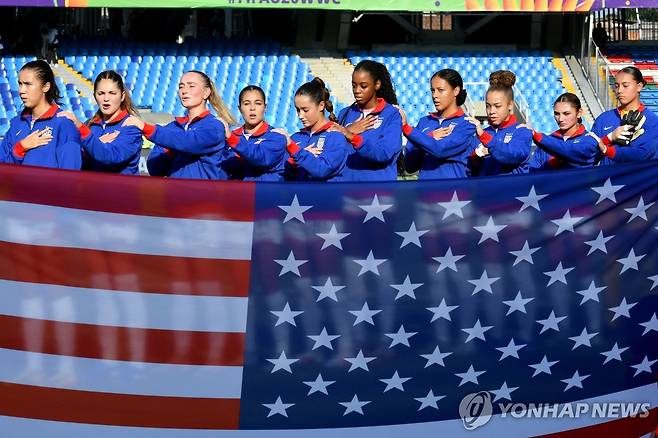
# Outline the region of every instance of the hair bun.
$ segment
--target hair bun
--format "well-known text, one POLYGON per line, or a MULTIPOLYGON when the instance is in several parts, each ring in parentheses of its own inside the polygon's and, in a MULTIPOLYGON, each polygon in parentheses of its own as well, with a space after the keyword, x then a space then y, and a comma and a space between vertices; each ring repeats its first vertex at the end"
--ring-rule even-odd
POLYGON ((503 87, 512 88, 516 81, 516 77, 514 73, 510 71, 506 70, 500 70, 492 73, 489 77, 489 84, 494 87, 503 87))
POLYGON ((311 82, 314 83, 316 83, 323 88, 326 88, 325 82, 319 77, 314 77, 311 82))

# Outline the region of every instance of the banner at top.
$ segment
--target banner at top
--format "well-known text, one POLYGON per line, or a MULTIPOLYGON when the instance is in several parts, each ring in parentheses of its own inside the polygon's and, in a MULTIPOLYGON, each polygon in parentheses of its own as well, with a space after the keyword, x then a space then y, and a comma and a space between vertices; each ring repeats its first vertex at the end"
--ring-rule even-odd
POLYGON ((254 8, 343 10, 362 11, 397 11, 420 12, 584 12, 606 8, 640 8, 658 7, 658 0, 381 0, 377 1, 367 0, 169 0, 165 1, 143 0, 0 0, 0 6, 78 7, 118 7, 133 8, 137 7, 224 8, 254 8))

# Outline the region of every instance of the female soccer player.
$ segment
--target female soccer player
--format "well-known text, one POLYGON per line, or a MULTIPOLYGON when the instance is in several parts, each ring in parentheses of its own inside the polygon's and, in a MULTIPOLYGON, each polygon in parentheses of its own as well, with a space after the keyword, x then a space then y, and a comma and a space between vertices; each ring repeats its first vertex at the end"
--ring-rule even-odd
POLYGON ((486 94, 486 106, 488 125, 484 130, 479 121, 472 117, 468 119, 476 127, 476 131, 481 143, 471 154, 469 162, 473 176, 484 176, 508 174, 522 174, 528 172, 528 163, 531 152, 532 140, 532 131, 520 125, 513 113, 514 105, 514 97, 513 86, 516 81, 514 73, 507 71, 496 71, 490 75, 489 80, 490 85, 486 94))
POLYGON ((20 70, 18 80, 20 97, 24 105, 23 112, 11 120, 9 129, 0 146, 0 161, 10 163, 79 170, 81 165, 80 135, 72 122, 65 118, 55 116, 62 111, 57 104, 60 97, 60 92, 55 82, 53 71, 44 60, 27 62, 20 70))
POLYGON ((475 139, 475 127, 466 119, 466 115, 459 107, 464 104, 467 94, 463 87, 463 79, 457 71, 450 69, 443 69, 434 74, 431 79, 431 92, 436 111, 421 119, 415 129, 408 125, 405 113, 401 110, 403 125, 403 132, 409 141, 405 158, 405 166, 410 173, 420 170, 419 179, 456 178, 462 178, 467 176, 467 160, 473 143, 475 139))
POLYGON ((227 125, 236 123, 220 97, 213 82, 205 73, 198 71, 188 71, 181 78, 179 85, 179 97, 187 113, 184 117, 179 117, 165 126, 151 125, 132 115, 124 122, 124 126, 134 126, 141 130, 155 145, 148 158, 147 165, 150 174, 157 176, 218 180, 228 179, 228 175, 224 167, 226 161, 229 157, 226 140, 227 125), (221 120, 211 115, 208 104, 212 106, 221 120))
POLYGON ((338 118, 339 124, 331 128, 341 132, 351 144, 353 149, 348 157, 344 177, 347 181, 380 181, 397 179, 397 162, 402 146, 402 123, 400 113, 393 105, 397 105, 397 97, 388 71, 383 64, 368 59, 357 64, 352 75, 352 87, 355 103, 340 112, 338 118))
POLYGON ((616 74, 615 81, 615 91, 619 103, 617 108, 603 113, 597 118, 592 129, 593 133, 601 139, 599 146, 604 156, 601 164, 609 164, 617 162, 623 162, 647 160, 657 157, 658 147, 658 117, 640 102, 640 93, 646 83, 639 69, 635 67, 625 67, 616 74))
POLYGON ((316 77, 310 82, 303 84, 295 93, 295 106, 300 120, 305 128, 293 135, 287 146, 291 164, 287 170, 286 178, 294 180, 306 180, 337 181, 344 180, 344 171, 348 154, 351 147, 342 133, 329 131, 336 121, 329 92, 321 79, 316 77), (325 111, 329 111, 329 119, 325 116, 325 111))
POLYGON ((81 123, 73 113, 66 111, 59 114, 70 119, 79 130, 82 140, 82 147, 84 152, 83 163, 83 169, 87 170, 135 175, 139 174, 139 162, 142 144, 142 133, 135 127, 121 124, 131 115, 137 115, 137 111, 133 106, 129 91, 125 89, 124 83, 120 75, 114 71, 104 71, 97 76, 94 83, 94 97, 98 105, 98 110, 95 116, 86 124, 81 123))
POLYGON ((599 157, 599 139, 594 135, 587 132, 582 124, 582 109, 580 99, 572 93, 564 93, 555 100, 554 107, 554 116, 559 129, 550 135, 535 132, 532 137, 539 148, 535 151, 530 163, 531 170, 585 167, 594 165, 599 157))
POLYGON ((264 119, 266 107, 266 99, 264 91, 260 87, 253 85, 249 85, 242 90, 239 95, 239 109, 244 120, 243 126, 228 135, 227 142, 236 154, 235 158, 230 159, 230 172, 232 178, 255 181, 279 181, 283 179, 287 140, 283 134, 274 130, 264 119))

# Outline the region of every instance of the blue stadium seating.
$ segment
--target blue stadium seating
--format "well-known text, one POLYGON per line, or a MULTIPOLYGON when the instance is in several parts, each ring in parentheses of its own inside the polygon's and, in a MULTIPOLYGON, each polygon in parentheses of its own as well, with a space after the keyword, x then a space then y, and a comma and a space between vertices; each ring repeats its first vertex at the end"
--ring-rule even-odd
POLYGON ((486 83, 490 73, 497 70, 505 69, 513 71, 517 77, 517 87, 526 98, 531 109, 530 122, 534 128, 543 132, 551 132, 556 129, 552 113, 552 104, 556 97, 565 92, 560 81, 561 72, 553 66, 551 54, 547 52, 529 51, 508 52, 456 51, 454 52, 411 53, 391 52, 349 52, 348 57, 354 65, 364 59, 373 59, 386 65, 391 74, 400 103, 406 110, 410 123, 415 124, 422 117, 434 109, 429 89, 429 78, 437 71, 444 68, 451 68, 460 72, 466 84, 465 88, 472 100, 483 100, 487 85, 470 85, 467 83, 486 83))

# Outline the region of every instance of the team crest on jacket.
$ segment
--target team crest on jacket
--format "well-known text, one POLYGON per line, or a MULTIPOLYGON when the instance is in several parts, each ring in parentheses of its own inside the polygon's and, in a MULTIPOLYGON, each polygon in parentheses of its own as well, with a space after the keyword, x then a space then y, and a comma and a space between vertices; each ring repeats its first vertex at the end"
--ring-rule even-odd
POLYGON ((512 140, 513 134, 511 133, 507 133, 509 134, 506 134, 503 140, 504 143, 507 144, 512 140))
POLYGON ((325 137, 320 137, 317 142, 316 148, 322 150, 325 142, 325 137))
POLYGON ((383 122, 383 118, 381 117, 377 117, 377 119, 375 121, 372 129, 376 129, 380 127, 381 126, 383 122))

